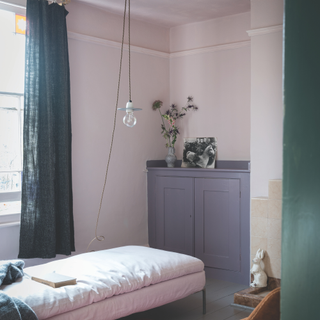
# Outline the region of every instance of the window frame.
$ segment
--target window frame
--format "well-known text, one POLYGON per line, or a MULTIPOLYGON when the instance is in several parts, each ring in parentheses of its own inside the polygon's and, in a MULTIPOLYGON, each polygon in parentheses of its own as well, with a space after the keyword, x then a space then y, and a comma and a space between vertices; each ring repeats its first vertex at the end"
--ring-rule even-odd
MULTIPOLYGON (((6 202, 21 201, 21 191, 9 191, 7 192, 0 192, 0 203, 2 202, 6 202)), ((6 224, 14 222, 20 221, 21 209, 20 212, 6 213, 1 213, 0 216, 0 228, 4 224, 6 224)), ((16 109, 18 113, 19 129, 19 136, 21 140, 21 132, 22 128, 21 123, 22 119, 21 115, 21 111, 23 108, 22 103, 22 99, 25 95, 21 93, 17 93, 5 92, 0 91, 0 95, 12 96, 19 97, 19 107, 16 109)), ((21 169, 19 170, 1 170, 0 168, 0 174, 3 173, 10 173, 19 172, 21 175, 23 171, 23 163, 21 163, 21 169)), ((20 151, 22 146, 23 141, 20 140, 20 149, 19 147, 20 151)))
MULTIPOLYGON (((4 213, 0 214, 0 228, 7 227, 15 225, 19 225, 20 223, 21 212, 14 212, 12 213, 4 213)), ((4 10, 12 12, 16 14, 22 15, 26 16, 26 8, 15 4, 0 2, 0 10, 4 10)), ((10 191, 6 192, 0 192, 0 202, 4 202, 21 201, 21 191, 10 191)), ((22 130, 21 125, 21 121, 23 121, 21 114, 21 111, 23 107, 22 103, 24 95, 24 93, 6 92, 0 91, 0 95, 4 95, 17 97, 18 95, 20 101, 19 104, 19 108, 17 109, 18 113, 19 121, 19 129, 22 130)), ((0 173, 20 172, 22 175, 23 169, 22 166, 20 170, 0 170, 0 173)), ((20 140, 20 144, 24 143, 20 140)), ((19 136, 21 137, 21 131, 19 136)))

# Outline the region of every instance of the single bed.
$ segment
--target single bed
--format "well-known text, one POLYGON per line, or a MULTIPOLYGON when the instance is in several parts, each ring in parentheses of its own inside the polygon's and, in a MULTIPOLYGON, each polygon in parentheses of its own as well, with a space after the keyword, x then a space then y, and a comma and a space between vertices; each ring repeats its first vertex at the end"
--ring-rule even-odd
POLYGON ((204 265, 201 260, 187 255, 139 246, 127 246, 82 254, 45 264, 24 269, 25 275, 20 281, 0 288, 10 296, 18 298, 30 306, 35 312, 39 320, 43 319, 58 320, 106 320, 117 319, 138 312, 144 311, 185 297, 196 292, 203 291, 203 310, 205 314, 205 278, 204 265), (49 272, 54 272, 77 278, 77 284, 54 289, 38 282, 31 280, 31 276, 40 276, 49 272))

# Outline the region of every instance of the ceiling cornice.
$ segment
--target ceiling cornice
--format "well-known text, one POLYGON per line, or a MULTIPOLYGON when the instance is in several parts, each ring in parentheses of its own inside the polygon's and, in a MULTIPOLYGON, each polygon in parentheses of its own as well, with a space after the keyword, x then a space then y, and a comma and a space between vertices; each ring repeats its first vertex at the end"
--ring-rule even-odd
MULTIPOLYGON (((163 52, 146 48, 131 45, 131 52, 146 54, 152 56, 163 58, 167 58, 167 59, 206 53, 210 52, 235 49, 247 46, 249 46, 251 41, 250 40, 246 40, 237 42, 222 44, 202 48, 192 49, 170 53, 163 52)), ((122 48, 121 47, 121 43, 119 42, 109 40, 91 36, 81 34, 68 31, 68 38, 70 39, 92 43, 118 49, 122 48)), ((124 50, 128 50, 128 46, 126 43, 124 46, 124 50)))
POLYGON ((283 31, 283 25, 281 24, 279 25, 271 26, 267 27, 252 29, 247 31, 247 32, 250 37, 255 36, 267 34, 275 32, 283 31))

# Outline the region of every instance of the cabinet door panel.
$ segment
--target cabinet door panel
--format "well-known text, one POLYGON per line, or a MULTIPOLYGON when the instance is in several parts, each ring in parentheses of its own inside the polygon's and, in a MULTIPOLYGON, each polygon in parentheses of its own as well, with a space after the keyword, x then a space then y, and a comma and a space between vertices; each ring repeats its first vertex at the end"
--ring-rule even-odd
POLYGON ((240 181, 237 179, 213 179, 197 178, 195 184, 195 210, 196 214, 195 221, 195 234, 196 242, 195 253, 196 257, 202 259, 206 266, 221 269, 235 271, 240 271, 240 181))
POLYGON ((194 255, 194 199, 193 201, 194 187, 193 186, 194 182, 192 178, 164 177, 157 176, 156 179, 156 202, 155 206, 156 214, 156 236, 157 248, 192 255, 194 255))

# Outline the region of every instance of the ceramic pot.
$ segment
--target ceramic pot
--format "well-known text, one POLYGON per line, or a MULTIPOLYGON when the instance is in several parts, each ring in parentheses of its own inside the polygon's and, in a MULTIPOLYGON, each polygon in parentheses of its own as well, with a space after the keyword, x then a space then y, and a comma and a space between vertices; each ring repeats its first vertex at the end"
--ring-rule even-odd
POLYGON ((168 150, 168 154, 165 158, 166 164, 167 162, 167 167, 173 167, 175 166, 175 162, 177 158, 176 157, 175 152, 175 148, 173 147, 169 147, 168 150))

